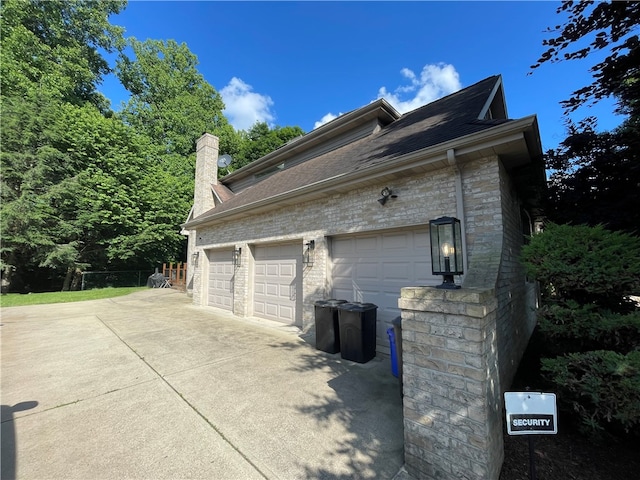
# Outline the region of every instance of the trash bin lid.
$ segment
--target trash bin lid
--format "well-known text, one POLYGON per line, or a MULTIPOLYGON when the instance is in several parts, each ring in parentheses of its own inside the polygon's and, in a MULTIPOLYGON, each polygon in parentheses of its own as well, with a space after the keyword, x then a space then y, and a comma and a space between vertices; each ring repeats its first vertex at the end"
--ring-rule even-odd
POLYGON ((347 303, 347 301, 346 300, 330 299, 326 301, 329 307, 335 307, 342 304, 347 303))
POLYGON ((376 304, 369 303, 349 302, 351 303, 346 303, 338 305, 337 308, 343 310, 362 312, 367 311, 378 308, 376 304))
POLYGON ((347 300, 327 299, 325 300, 319 300, 314 302, 315 307, 316 306, 325 307, 335 307, 341 304, 347 303, 347 300))

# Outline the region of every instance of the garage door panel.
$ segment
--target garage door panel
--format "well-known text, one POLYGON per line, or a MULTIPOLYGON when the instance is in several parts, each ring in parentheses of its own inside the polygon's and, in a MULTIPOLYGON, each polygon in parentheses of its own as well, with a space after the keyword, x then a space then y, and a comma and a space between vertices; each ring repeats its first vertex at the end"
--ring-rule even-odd
POLYGON ((208 252, 209 264, 209 269, 207 293, 207 305, 228 310, 233 310, 234 270, 232 259, 232 250, 217 250, 208 252))
POLYGON ((409 262, 384 262, 382 265, 382 277, 385 281, 390 280, 400 280, 402 281, 408 278, 410 278, 413 271, 413 265, 409 262))
POLYGON ((332 249, 333 255, 337 258, 341 257, 346 254, 352 253, 355 249, 354 250, 355 240, 353 239, 335 239, 332 243, 332 249))
POLYGON ((265 295, 276 297, 279 296, 279 286, 277 285, 271 284, 267 284, 265 287, 264 292, 265 290, 265 295))
POLYGON ((382 236, 382 249, 397 249, 406 250, 409 245, 409 240, 406 234, 402 234, 392 235, 388 234, 382 236))
POLYGON ((379 278, 379 263, 363 263, 365 262, 357 264, 356 269, 356 273, 357 277, 364 280, 377 281, 379 278))
POLYGON ((416 285, 432 285, 437 284, 431 274, 430 253, 430 241, 427 227, 375 235, 367 234, 362 236, 340 237, 332 239, 331 247, 332 257, 332 297, 347 300, 373 303, 378 306, 378 341, 381 351, 388 352, 388 341, 386 331, 392 320, 401 314, 397 306, 401 288, 416 285))
POLYGON ((366 237, 362 238, 357 238, 354 247, 359 251, 372 251, 377 250, 378 246, 378 241, 379 241, 377 237, 366 237))
POLYGON ((281 245, 258 246, 255 249, 254 302, 254 315, 291 324, 296 322, 297 302, 297 292, 301 287, 301 276, 298 272, 302 254, 302 244, 285 244, 281 245))
POLYGON ((283 265, 280 265, 280 276, 282 277, 293 278, 295 275, 295 265, 293 264, 287 264, 283 265))

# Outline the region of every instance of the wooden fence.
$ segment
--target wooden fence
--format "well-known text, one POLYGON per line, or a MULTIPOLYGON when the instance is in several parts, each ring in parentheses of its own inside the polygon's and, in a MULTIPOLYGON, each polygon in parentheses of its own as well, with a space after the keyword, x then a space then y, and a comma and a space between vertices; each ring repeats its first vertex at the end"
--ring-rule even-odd
POLYGON ((172 262, 168 264, 163 264, 163 276, 169 280, 171 287, 182 290, 186 290, 187 268, 187 263, 180 262, 176 263, 172 262))

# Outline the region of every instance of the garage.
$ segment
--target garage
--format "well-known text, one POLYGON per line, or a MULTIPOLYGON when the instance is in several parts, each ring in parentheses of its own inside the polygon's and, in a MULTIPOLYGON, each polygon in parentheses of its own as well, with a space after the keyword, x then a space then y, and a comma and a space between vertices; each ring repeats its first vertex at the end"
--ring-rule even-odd
POLYGON ((379 307, 377 313, 378 322, 377 329, 378 342, 383 346, 387 345, 386 336, 387 325, 401 313, 397 306, 401 287, 421 285, 436 285, 438 279, 431 274, 430 246, 428 228, 373 234, 367 234, 339 237, 333 237, 331 243, 333 298, 372 303, 379 307))
POLYGON ((212 250, 208 252, 209 265, 208 282, 208 296, 207 305, 233 311, 233 292, 234 268, 232 258, 232 249, 225 249, 223 250, 212 250))
POLYGON ((255 247, 254 257, 255 261, 253 311, 255 316, 288 324, 299 324, 299 316, 301 312, 301 300, 300 296, 302 277, 301 267, 302 247, 301 243, 288 243, 286 244, 260 245, 255 247))

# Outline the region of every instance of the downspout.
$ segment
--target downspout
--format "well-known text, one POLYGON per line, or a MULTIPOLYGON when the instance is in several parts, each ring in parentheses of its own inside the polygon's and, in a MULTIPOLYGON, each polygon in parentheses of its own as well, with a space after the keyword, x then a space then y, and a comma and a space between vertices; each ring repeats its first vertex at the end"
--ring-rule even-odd
POLYGON ((466 221, 464 213, 464 200, 462 182, 462 176, 454 149, 449 149, 447 152, 447 159, 449 164, 453 169, 455 173, 456 205, 456 217, 461 221, 461 229, 463 256, 463 267, 465 274, 468 270, 466 231, 466 221))

